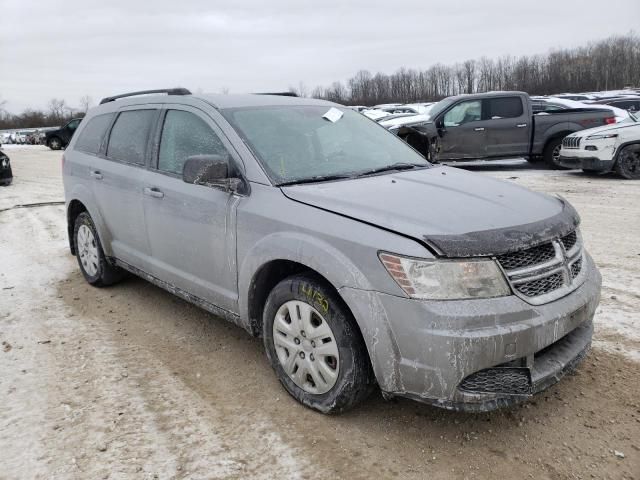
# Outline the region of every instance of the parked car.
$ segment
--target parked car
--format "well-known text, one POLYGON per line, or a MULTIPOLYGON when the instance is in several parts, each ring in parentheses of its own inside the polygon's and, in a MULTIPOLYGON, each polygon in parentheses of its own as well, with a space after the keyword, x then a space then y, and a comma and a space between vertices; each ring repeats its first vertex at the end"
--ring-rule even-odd
POLYGON ((71 120, 64 126, 55 130, 50 130, 45 132, 45 144, 53 150, 65 149, 80 123, 82 119, 78 118, 71 120))
POLYGON ((592 102, 586 103, 554 97, 532 97, 534 112, 541 104, 545 106, 541 110, 550 113, 559 110, 578 110, 586 108, 603 110, 613 112, 615 118, 615 122, 620 122, 629 118, 629 115, 627 111, 617 107, 609 105, 603 105, 592 102))
POLYGON ((394 132, 432 161, 450 161, 523 157, 535 162, 540 156, 552 167, 559 168, 558 159, 562 138, 572 132, 591 127, 615 123, 615 118, 611 111, 583 105, 579 108, 547 113, 543 115, 535 115, 530 97, 524 92, 490 92, 488 93, 449 97, 432 106, 428 113, 429 121, 421 124, 395 129, 394 132))
POLYGON ((463 170, 431 164, 401 140, 365 117, 343 106, 321 100, 260 95, 192 95, 185 89, 168 89, 165 95, 109 97, 89 111, 62 157, 70 247, 88 284, 101 287, 116 283, 129 271, 262 337, 268 359, 285 390, 304 405, 326 413, 342 411, 360 402, 377 385, 386 397, 402 396, 450 409, 485 411, 523 400, 555 383, 587 354, 592 335, 592 319, 600 296, 601 278, 581 239, 578 214, 566 200, 533 192, 517 185, 463 170))
POLYGON ((640 117, 631 113, 629 121, 608 126, 585 130, 567 136, 563 141, 560 153, 559 163, 566 168, 576 168, 581 169, 588 173, 601 173, 613 171, 627 179, 640 179, 640 117))
POLYGON ((619 97, 612 99, 598 100, 590 103, 596 104, 613 106, 614 107, 633 112, 640 112, 640 96, 632 96, 628 95, 630 96, 619 97))
POLYGON ((0 186, 7 186, 11 184, 13 179, 12 171, 9 157, 0 149, 0 186))

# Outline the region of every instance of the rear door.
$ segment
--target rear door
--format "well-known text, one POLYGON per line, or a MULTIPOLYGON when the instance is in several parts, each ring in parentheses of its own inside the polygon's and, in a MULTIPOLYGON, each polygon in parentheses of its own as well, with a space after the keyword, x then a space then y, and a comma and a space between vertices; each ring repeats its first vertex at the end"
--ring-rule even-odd
POLYGON ((483 117, 487 122, 486 139, 487 157, 523 156, 528 154, 531 135, 531 115, 526 109, 521 96, 505 96, 503 97, 492 97, 484 100, 483 111, 483 117))
POLYGON ((235 236, 236 222, 236 208, 241 196, 210 187, 185 183, 182 179, 183 166, 189 156, 208 154, 230 156, 232 149, 226 138, 211 118, 199 109, 187 106, 172 105, 163 114, 162 122, 158 129, 159 142, 150 168, 145 177, 144 186, 144 207, 148 235, 153 259, 152 274, 168 283, 229 311, 237 311, 236 250, 235 236))
POLYGON ((98 164, 94 164, 89 173, 99 208, 107 230, 107 239, 115 256, 119 259, 142 270, 148 271, 150 249, 147 239, 142 198, 142 185, 147 157, 150 134, 157 120, 160 109, 146 104, 144 107, 126 108, 119 112, 109 133, 105 154, 98 164))
POLYGON ((442 117, 436 120, 439 128, 440 142, 439 160, 448 160, 482 158, 486 157, 486 129, 489 123, 482 120, 482 100, 467 100, 457 103, 444 113, 442 117))

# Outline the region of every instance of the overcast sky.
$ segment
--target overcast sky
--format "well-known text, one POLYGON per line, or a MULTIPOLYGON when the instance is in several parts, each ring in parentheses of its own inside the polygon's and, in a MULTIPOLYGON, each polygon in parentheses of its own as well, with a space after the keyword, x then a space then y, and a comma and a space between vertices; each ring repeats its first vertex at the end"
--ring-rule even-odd
POLYGON ((525 2, 513 0, 397 0, 393 1, 275 0, 224 1, 204 0, 46 0, 0 0, 0 99, 6 100, 8 111, 19 112, 25 108, 44 108, 51 97, 63 98, 72 106, 78 106, 80 97, 90 95, 96 103, 101 97, 133 90, 183 86, 195 91, 219 92, 226 87, 232 93, 284 90, 302 81, 309 88, 348 78, 361 69, 390 73, 401 67, 424 68, 438 62, 453 63, 475 57, 545 53, 554 48, 572 47, 620 33, 640 32, 640 0, 538 0, 525 2))

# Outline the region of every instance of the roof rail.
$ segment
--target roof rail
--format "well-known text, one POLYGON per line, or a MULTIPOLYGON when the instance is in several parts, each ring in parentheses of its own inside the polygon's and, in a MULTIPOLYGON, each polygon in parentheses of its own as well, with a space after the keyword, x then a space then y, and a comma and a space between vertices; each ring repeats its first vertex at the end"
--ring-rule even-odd
POLYGON ((99 103, 102 104, 114 101, 118 99, 128 97, 148 94, 165 93, 169 95, 190 95, 191 93, 188 89, 184 88, 171 88, 169 89, 160 89, 139 91, 117 95, 103 98, 99 103))
POLYGON ((259 93, 253 93, 256 95, 266 95, 283 96, 294 97, 298 97, 298 94, 294 92, 275 92, 271 93, 267 92, 263 93, 261 92, 259 93))

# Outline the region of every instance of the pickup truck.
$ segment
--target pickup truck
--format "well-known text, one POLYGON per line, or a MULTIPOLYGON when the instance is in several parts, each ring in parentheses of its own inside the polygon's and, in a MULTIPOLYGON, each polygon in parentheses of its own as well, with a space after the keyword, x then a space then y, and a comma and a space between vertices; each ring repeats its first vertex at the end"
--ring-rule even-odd
POLYGON ((445 98, 432 107, 428 114, 428 119, 402 125, 396 124, 388 128, 433 162, 523 157, 532 162, 542 159, 553 168, 563 168, 559 163, 559 154, 563 137, 577 131, 615 123, 614 112, 590 107, 568 109, 557 111, 540 111, 535 108, 529 95, 523 92, 491 92, 482 94, 462 95, 445 98))

